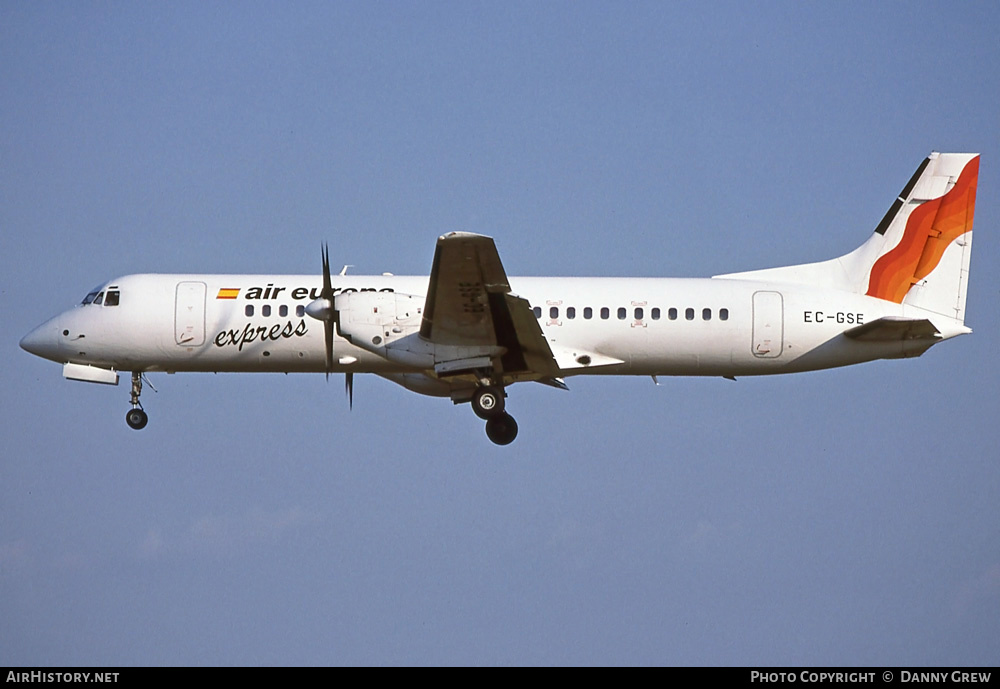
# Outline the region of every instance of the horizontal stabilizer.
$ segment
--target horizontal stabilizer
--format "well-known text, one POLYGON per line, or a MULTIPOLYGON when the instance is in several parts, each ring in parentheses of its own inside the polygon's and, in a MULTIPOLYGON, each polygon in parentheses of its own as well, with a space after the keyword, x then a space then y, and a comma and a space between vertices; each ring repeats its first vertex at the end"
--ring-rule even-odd
POLYGON ((844 332, 844 336, 861 341, 872 342, 882 342, 924 340, 936 341, 942 338, 941 333, 928 319, 911 319, 896 317, 884 317, 856 327, 844 332))

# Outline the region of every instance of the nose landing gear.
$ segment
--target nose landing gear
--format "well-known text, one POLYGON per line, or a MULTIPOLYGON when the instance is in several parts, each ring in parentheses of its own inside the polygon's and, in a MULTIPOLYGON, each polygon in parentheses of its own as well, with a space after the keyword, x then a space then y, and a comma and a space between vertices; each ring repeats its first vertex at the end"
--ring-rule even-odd
POLYGON ((148 422, 148 415, 140 408, 135 408, 130 410, 126 414, 126 423, 133 429, 140 430, 146 426, 148 422))
POLYGON ((486 420, 486 434, 491 441, 498 445, 508 445, 516 438, 518 430, 517 424, 513 417, 504 411, 506 394, 502 386, 486 385, 476 389, 471 400, 472 409, 479 418, 486 420))
POLYGON ((132 409, 126 413, 126 422, 133 430, 140 430, 146 426, 148 422, 148 416, 142 408, 139 398, 142 390, 142 382, 141 373, 133 371, 131 375, 131 399, 132 409))

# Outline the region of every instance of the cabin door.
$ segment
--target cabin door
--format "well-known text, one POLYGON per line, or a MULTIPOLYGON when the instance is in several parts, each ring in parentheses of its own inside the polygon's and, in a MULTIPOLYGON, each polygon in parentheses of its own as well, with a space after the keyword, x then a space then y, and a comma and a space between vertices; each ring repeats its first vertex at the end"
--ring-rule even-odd
POLYGON ((783 303, 782 296, 779 292, 767 291, 759 291, 753 294, 753 319, 752 350, 754 357, 765 358, 775 358, 781 355, 783 344, 783 303))
POLYGON ((177 345, 188 347, 201 346, 205 341, 205 314, 206 286, 205 282, 186 281, 178 283, 176 290, 175 315, 175 341, 177 345))

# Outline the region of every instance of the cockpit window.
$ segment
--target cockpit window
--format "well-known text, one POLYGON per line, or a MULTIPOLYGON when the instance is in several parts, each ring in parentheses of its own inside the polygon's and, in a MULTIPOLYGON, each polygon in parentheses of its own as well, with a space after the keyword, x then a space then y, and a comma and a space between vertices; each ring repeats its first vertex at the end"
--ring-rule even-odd
POLYGON ((101 285, 93 289, 88 293, 81 303, 81 305, 87 305, 91 304, 109 306, 118 306, 120 303, 120 289, 116 284, 108 285, 106 292, 101 285))

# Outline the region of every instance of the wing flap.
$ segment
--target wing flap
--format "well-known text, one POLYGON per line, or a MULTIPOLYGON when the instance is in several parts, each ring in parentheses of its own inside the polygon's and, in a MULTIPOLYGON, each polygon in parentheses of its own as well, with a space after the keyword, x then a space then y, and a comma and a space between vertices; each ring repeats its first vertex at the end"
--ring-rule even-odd
POLYGON ((552 376, 557 375, 558 367, 549 344, 527 300, 512 294, 505 294, 504 299, 504 308, 509 317, 509 331, 500 330, 506 336, 508 341, 501 340, 500 344, 508 349, 502 361, 506 371, 528 370, 552 376))

